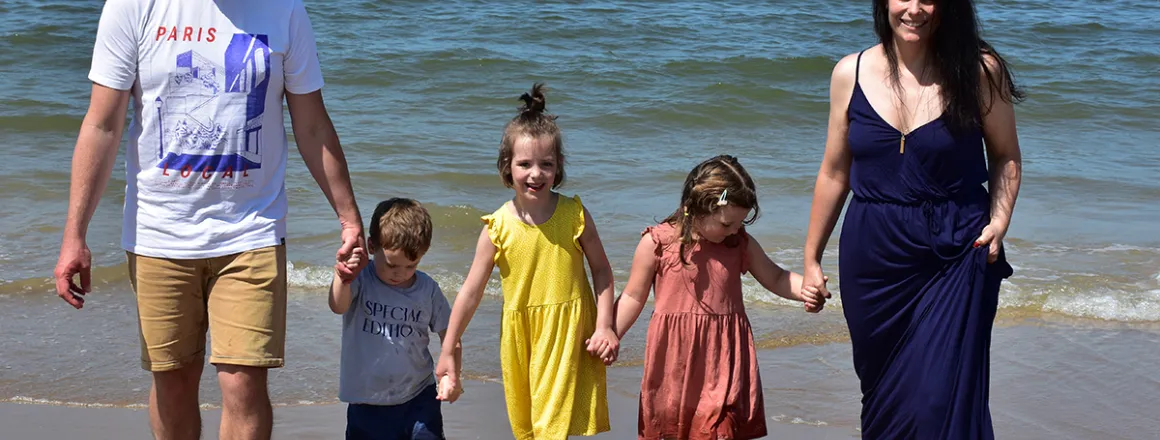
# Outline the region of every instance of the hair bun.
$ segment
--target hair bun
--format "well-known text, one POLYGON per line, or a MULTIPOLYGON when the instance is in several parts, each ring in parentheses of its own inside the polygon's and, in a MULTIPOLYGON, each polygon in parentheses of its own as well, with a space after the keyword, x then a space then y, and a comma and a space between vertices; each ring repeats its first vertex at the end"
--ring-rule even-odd
POLYGON ((519 109, 520 113, 532 116, 543 114, 546 108, 545 85, 542 83, 536 82, 530 91, 521 95, 519 99, 525 103, 519 109))

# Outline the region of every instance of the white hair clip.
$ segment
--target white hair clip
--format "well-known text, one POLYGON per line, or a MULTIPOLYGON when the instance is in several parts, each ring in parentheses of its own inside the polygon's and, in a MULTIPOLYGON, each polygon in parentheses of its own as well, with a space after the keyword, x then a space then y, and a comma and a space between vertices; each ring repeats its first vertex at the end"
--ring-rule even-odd
POLYGON ((723 206, 727 205, 728 201, 727 200, 727 195, 728 191, 727 189, 722 192, 717 202, 717 206, 723 206))

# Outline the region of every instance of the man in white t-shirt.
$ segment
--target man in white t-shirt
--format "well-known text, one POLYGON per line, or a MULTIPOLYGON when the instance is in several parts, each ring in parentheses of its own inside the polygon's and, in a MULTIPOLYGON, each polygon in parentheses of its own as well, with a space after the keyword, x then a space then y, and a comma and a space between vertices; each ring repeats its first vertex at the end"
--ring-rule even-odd
POLYGON ((81 127, 73 159, 69 210, 56 272, 57 294, 79 310, 90 287, 91 256, 86 244, 86 232, 117 155, 129 103, 134 106, 126 156, 126 192, 122 241, 138 306, 142 367, 154 373, 149 408, 154 435, 159 439, 196 439, 200 434, 198 386, 204 363, 207 329, 210 341, 210 362, 217 368, 223 407, 221 437, 231 439, 269 439, 272 427, 272 413, 267 390, 267 369, 283 366, 286 319, 286 215, 285 170, 289 146, 283 121, 283 97, 287 105, 299 153, 341 220, 343 243, 336 256, 336 269, 352 275, 361 269, 341 265, 358 249, 365 249, 361 219, 353 196, 345 158, 320 94, 323 83, 312 28, 301 0, 187 1, 107 0, 100 18, 89 77, 93 84, 90 106, 81 127))

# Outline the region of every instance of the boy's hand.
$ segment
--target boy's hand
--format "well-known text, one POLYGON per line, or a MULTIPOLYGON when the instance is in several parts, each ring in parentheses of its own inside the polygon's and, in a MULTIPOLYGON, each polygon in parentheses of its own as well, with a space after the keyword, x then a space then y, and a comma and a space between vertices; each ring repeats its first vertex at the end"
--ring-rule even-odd
POLYGON ((589 339, 585 341, 589 354, 600 358, 606 365, 610 365, 616 361, 618 357, 619 347, 619 340, 616 334, 612 329, 606 328, 597 329, 589 339))

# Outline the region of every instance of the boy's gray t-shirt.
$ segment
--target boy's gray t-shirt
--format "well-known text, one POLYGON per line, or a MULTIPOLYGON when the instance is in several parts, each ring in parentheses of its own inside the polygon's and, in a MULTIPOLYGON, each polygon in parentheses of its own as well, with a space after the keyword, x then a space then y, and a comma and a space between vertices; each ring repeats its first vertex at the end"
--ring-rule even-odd
POLYGON ((426 388, 434 383, 434 364, 429 348, 431 332, 437 334, 447 329, 450 312, 450 306, 438 284, 425 273, 416 270, 414 283, 408 289, 388 285, 377 277, 373 262, 365 267, 351 284, 352 304, 343 316, 339 398, 342 402, 378 405, 398 405, 408 402, 426 388))

